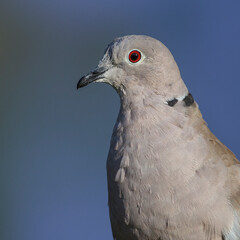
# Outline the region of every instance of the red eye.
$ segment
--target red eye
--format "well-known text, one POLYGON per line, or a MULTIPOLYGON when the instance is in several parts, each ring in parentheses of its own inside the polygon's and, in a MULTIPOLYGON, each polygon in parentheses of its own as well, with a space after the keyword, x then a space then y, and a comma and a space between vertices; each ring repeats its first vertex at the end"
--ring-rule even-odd
POLYGON ((134 63, 138 62, 141 58, 141 53, 139 51, 135 50, 134 50, 130 52, 129 55, 129 61, 133 63, 134 63))

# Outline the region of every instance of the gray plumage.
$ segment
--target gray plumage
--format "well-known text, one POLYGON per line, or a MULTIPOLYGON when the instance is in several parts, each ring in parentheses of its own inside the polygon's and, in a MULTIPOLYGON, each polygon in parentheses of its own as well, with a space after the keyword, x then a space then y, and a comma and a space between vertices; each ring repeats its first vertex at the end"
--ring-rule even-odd
POLYGON ((110 218, 114 239, 119 240, 240 240, 240 172, 239 163, 234 154, 211 133, 204 121, 198 107, 189 94, 173 57, 167 48, 158 40, 145 36, 132 35, 115 39, 108 47, 102 60, 94 71, 80 79, 78 88, 82 87, 91 82, 104 82, 113 86, 119 94, 121 101, 121 107, 113 133, 107 163, 109 203, 110 218), (129 55, 134 50, 141 54, 139 61, 135 62, 137 55, 133 56, 133 62, 129 55))

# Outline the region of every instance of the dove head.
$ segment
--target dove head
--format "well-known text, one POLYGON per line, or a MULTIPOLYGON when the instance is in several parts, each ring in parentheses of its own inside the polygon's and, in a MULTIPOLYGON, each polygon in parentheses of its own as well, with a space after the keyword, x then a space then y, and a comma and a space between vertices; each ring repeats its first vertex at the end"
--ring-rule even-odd
POLYGON ((175 98, 177 99, 186 95, 187 91, 186 87, 181 78, 178 67, 170 51, 159 41, 151 37, 140 35, 130 35, 115 39, 112 43, 109 44, 102 59, 99 63, 96 69, 81 78, 78 83, 77 88, 80 88, 92 82, 102 82, 107 83, 114 87, 121 97, 132 95, 144 96, 147 93, 161 96, 163 100, 167 100, 175 98))

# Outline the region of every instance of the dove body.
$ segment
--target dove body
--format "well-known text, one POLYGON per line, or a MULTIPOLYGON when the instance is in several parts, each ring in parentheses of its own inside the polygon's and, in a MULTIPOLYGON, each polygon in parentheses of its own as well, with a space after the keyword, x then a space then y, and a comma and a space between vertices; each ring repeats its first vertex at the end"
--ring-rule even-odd
POLYGON ((113 86, 119 94, 121 101, 121 106, 117 121, 114 128, 107 163, 109 205, 110 217, 114 239, 120 240, 240 240, 239 207, 240 171, 238 161, 232 152, 226 147, 210 132, 203 119, 196 102, 190 102, 184 101, 189 95, 187 88, 181 78, 179 70, 169 50, 160 42, 150 37, 133 35, 117 39, 109 45, 102 60, 94 71, 80 79, 77 87, 82 87, 93 81, 107 83, 113 86))
POLYGON ((221 229, 229 227, 224 223, 233 221, 233 212, 226 198, 221 197, 226 193, 223 185, 227 182, 227 170, 222 162, 218 162, 212 157, 218 152, 212 152, 211 145, 215 142, 210 142, 211 134, 202 119, 196 103, 190 107, 186 107, 184 102, 177 103, 174 109, 162 103, 161 98, 150 94, 146 99, 142 99, 143 93, 129 98, 126 93, 127 100, 122 100, 122 105, 116 125, 113 133, 107 165, 108 175, 109 201, 110 215, 115 238, 120 240, 127 239, 150 240, 165 239, 192 239, 207 239, 208 233, 203 224, 215 230, 215 236, 209 239, 221 239, 221 229), (212 223, 218 221, 218 234, 216 227, 212 223), (199 131, 210 135, 199 134, 199 131), (207 198, 208 194, 215 197, 207 198))

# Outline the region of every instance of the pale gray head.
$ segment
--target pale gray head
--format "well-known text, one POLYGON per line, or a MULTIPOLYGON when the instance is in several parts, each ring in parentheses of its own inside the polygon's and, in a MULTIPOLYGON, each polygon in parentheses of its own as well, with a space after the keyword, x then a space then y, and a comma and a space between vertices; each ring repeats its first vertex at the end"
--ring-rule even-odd
POLYGON ((130 35, 115 39, 107 48, 103 57, 95 70, 81 78, 78 83, 77 88, 85 86, 91 82, 104 82, 113 86, 121 97, 133 94, 143 94, 147 92, 150 94, 156 94, 160 96, 165 100, 169 100, 174 98, 179 99, 187 95, 187 90, 182 80, 176 63, 170 51, 159 41, 151 37, 140 35, 130 35))

